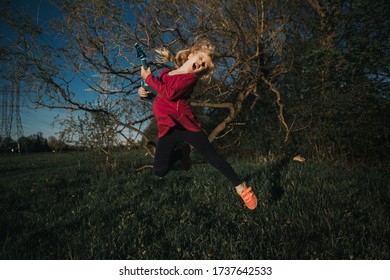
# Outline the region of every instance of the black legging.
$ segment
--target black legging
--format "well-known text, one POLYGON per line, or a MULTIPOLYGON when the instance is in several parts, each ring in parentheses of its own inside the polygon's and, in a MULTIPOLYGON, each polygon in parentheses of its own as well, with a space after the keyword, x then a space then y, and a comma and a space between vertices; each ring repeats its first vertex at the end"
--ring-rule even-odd
POLYGON ((204 157, 206 161, 222 173, 235 187, 243 182, 239 178, 228 162, 218 155, 209 141, 206 134, 202 131, 198 132, 193 132, 186 130, 179 126, 177 126, 170 129, 169 132, 158 140, 156 152, 154 159, 154 173, 157 175, 162 177, 168 173, 174 163, 182 158, 182 154, 180 150, 175 149, 178 143, 182 142, 186 142, 192 145, 200 155, 204 157))

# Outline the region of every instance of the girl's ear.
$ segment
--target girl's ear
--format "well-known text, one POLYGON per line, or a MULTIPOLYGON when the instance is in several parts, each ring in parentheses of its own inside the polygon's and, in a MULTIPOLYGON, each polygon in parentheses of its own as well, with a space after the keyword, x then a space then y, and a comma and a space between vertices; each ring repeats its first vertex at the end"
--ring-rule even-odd
POLYGON ((190 52, 187 59, 190 59, 193 55, 192 51, 191 54, 190 52))

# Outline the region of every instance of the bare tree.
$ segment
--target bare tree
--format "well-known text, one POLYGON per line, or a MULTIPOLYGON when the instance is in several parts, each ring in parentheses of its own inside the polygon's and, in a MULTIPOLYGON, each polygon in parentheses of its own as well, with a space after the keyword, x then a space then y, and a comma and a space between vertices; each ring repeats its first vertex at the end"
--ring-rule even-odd
MULTIPOLYGON (((282 1, 266 0, 208 1, 201 0, 193 1, 106 1, 94 0, 90 1, 77 0, 73 1, 50 1, 64 16, 54 20, 48 25, 42 26, 31 18, 25 17, 9 12, 3 14, 13 28, 18 32, 18 36, 5 51, 20 59, 28 69, 28 81, 35 94, 32 98, 37 106, 62 109, 74 112, 85 112, 105 116, 109 119, 113 129, 103 132, 113 137, 117 134, 130 138, 139 135, 144 139, 145 147, 153 155, 153 146, 148 136, 143 131, 142 126, 152 118, 151 105, 140 101, 135 93, 139 85, 139 63, 135 57, 134 42, 141 43, 149 53, 152 61, 153 49, 162 45, 175 52, 191 43, 196 37, 204 36, 213 40, 218 50, 218 71, 210 81, 198 88, 191 103, 192 106, 226 111, 226 115, 210 134, 209 139, 211 141, 228 133, 227 127, 234 127, 234 121, 244 111, 251 110, 264 94, 274 94, 277 117, 284 128, 286 141, 290 131, 284 116, 284 105, 282 101, 282 94, 278 86, 279 78, 288 71, 289 66, 284 58, 286 54, 285 37, 286 28, 289 18, 282 1)), ((156 71, 168 65, 153 64, 156 71)))
POLYGON ((290 65, 286 65, 284 40, 286 29, 286 24, 289 18, 279 1, 255 1, 245 0, 243 1, 149 1, 147 7, 137 15, 139 29, 143 30, 142 35, 145 45, 163 45, 169 48, 179 49, 189 43, 195 37, 203 36, 214 39, 219 51, 218 55, 219 65, 217 73, 209 84, 202 87, 191 104, 193 106, 206 107, 226 110, 226 117, 213 129, 208 138, 212 141, 233 124, 238 115, 244 110, 250 110, 266 91, 274 94, 278 117, 285 130, 286 140, 289 133, 289 127, 284 117, 282 95, 277 85, 279 76, 287 72, 290 65), (251 101, 243 103, 251 97, 251 101))

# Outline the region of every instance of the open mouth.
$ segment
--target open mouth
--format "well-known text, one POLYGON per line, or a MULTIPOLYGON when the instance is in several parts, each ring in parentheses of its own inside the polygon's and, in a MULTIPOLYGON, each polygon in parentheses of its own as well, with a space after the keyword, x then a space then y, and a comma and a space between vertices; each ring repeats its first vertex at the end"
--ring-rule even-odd
POLYGON ((195 62, 194 64, 193 62, 192 69, 194 71, 196 71, 197 70, 206 68, 204 61, 203 63, 199 63, 195 62))

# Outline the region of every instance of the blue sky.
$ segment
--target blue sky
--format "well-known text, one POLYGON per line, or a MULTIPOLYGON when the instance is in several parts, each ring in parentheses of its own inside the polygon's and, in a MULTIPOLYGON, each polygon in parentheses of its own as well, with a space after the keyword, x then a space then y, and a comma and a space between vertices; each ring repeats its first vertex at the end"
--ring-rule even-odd
MULTIPOLYGON (((53 124, 53 121, 56 117, 64 119, 69 117, 69 113, 65 110, 33 109, 35 107, 26 96, 31 89, 27 88, 21 82, 21 100, 20 115, 23 128, 24 136, 28 136, 41 131, 46 139, 50 136, 57 136, 61 128, 58 122, 53 124)), ((47 26, 50 20, 56 17, 61 17, 62 15, 57 8, 52 6, 48 0, 11 0, 12 8, 22 14, 28 14, 33 21, 38 25, 42 27, 47 26)), ((80 80, 81 77, 76 77, 70 84, 70 90, 77 94, 77 98, 83 102, 89 102, 93 104, 97 102, 98 98, 95 92, 88 91, 86 83, 80 80)), ((5 23, 0 19, 0 44, 3 45, 12 42, 13 34, 5 23)), ((53 46, 59 46, 58 42, 62 39, 56 34, 46 34, 43 40, 53 46)), ((91 72, 91 77, 87 77, 89 82, 98 83, 99 79, 95 74, 91 72)), ((17 134, 16 123, 14 120, 13 130, 11 136, 13 139, 17 139, 17 134)), ((0 89, 2 89, 4 80, 0 80, 0 89)), ((2 96, 0 96, 0 109, 1 106, 2 96)), ((84 72, 85 76, 90 74, 88 72, 84 72)), ((125 68, 127 62, 124 61, 125 68)), ((8 86, 10 83, 7 80, 8 86)))
MULTIPOLYGON (((39 132, 43 133, 44 137, 54 136, 61 130, 58 124, 53 125, 53 121, 58 114, 63 117, 65 117, 67 113, 54 110, 44 109, 33 109, 34 107, 26 96, 25 87, 24 89, 22 84, 20 106, 20 115, 23 128, 24 136, 28 136, 39 132)), ((49 4, 47 0, 12 0, 11 3, 12 7, 22 13, 27 13, 40 25, 44 25, 52 18, 59 15, 53 7, 49 4)), ((6 41, 12 40, 12 33, 4 22, 0 21, 0 36, 6 41)), ((15 139, 17 138, 16 127, 16 121, 14 116, 13 121, 13 127, 11 137, 15 139)), ((1 89, 3 90, 3 81, 0 80, 1 89)), ((1 101, 4 95, 2 94, 1 101)), ((1 110, 5 110, 2 107, 1 110)))
MULTIPOLYGON (((69 117, 69 113, 63 109, 56 110, 44 109, 33 109, 34 105, 28 97, 27 99, 27 94, 33 95, 34 93, 31 94, 32 89, 27 87, 21 81, 21 88, 20 115, 23 128, 24 136, 28 136, 42 131, 44 137, 57 136, 61 129, 59 122, 53 123, 53 119, 64 119, 69 117)), ((15 9, 20 14, 28 14, 32 21, 43 28, 44 32, 42 36, 43 41, 55 47, 61 46, 60 40, 64 39, 57 34, 46 33, 46 27, 52 18, 61 17, 62 13, 47 0, 12 0, 12 9, 15 9)), ((73 79, 69 84, 69 88, 71 92, 75 93, 77 99, 82 103, 96 104, 98 101, 98 96, 95 91, 88 90, 88 83, 92 84, 99 83, 99 77, 92 71, 86 70, 80 75, 73 77, 72 73, 68 73, 73 79)), ((0 44, 5 45, 13 42, 13 35, 10 29, 0 18, 0 44)), ((15 140, 18 138, 16 126, 16 122, 14 120, 13 130, 10 136, 15 140)), ((123 64, 123 69, 129 66, 126 60, 120 61, 120 56, 116 61, 123 64)), ((2 80, 0 76, 0 89, 3 88, 2 82, 10 84, 10 82, 2 80)), ((0 109, 2 102, 0 95, 0 109)), ((134 98, 139 98, 135 94, 134 98)), ((78 114, 77 112, 72 115, 78 114)))
MULTIPOLYGON (((52 122, 56 119, 63 119, 68 118, 70 113, 62 109, 52 110, 54 109, 42 108, 36 109, 28 96, 31 95, 31 91, 22 81, 20 84, 21 91, 20 108, 20 115, 23 128, 23 132, 24 136, 28 136, 42 132, 44 137, 57 136, 61 128, 59 122, 52 122)), ((13 9, 21 14, 28 14, 33 21, 38 25, 43 27, 47 26, 50 20, 57 17, 61 17, 62 15, 57 8, 50 4, 49 0, 12 0, 11 3, 13 9)), ((97 96, 92 92, 87 90, 87 86, 77 78, 71 83, 71 90, 78 93, 78 97, 85 101, 96 102, 97 96)), ((14 35, 7 24, 0 19, 0 45, 12 43, 14 35)), ((11 137, 16 140, 18 138, 15 114, 14 113, 11 137)), ((56 36, 50 36, 50 34, 43 39, 54 46, 57 45, 56 39, 60 39, 56 36)), ((4 83, 9 89, 11 86, 11 82, 0 79, 0 92, 4 90, 4 83)), ((1 105, 5 94, 0 94, 0 109, 3 110, 1 105)), ((8 107, 6 110, 10 113, 10 98, 8 95, 8 107)), ((0 117, 3 115, 1 111, 0 117)), ((1 117, 0 122, 3 121, 1 117)))

